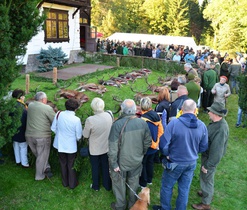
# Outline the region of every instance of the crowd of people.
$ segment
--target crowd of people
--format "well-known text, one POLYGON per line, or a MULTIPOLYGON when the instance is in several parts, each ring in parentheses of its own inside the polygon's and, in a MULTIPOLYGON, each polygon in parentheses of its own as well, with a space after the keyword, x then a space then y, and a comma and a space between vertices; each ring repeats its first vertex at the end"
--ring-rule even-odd
MULTIPOLYGON (((137 42, 126 41, 112 40, 107 39, 103 40, 98 39, 97 44, 97 52, 112 54, 124 55, 135 56, 143 56, 153 58, 162 59, 179 62, 189 63, 193 64, 197 64, 198 60, 202 60, 202 61, 216 58, 215 59, 216 67, 217 71, 219 71, 220 65, 223 61, 229 62, 232 59, 229 59, 229 55, 227 52, 223 54, 219 51, 211 50, 208 48, 199 49, 194 49, 191 47, 185 45, 165 44, 156 44, 149 42, 142 42, 141 40, 137 42)), ((245 68, 246 58, 246 54, 244 55, 239 52, 236 56, 236 61, 241 64, 243 68, 245 68)), ((228 65, 222 67, 226 74, 228 74, 228 65)))
POLYGON ((199 153, 201 153, 200 184, 201 189, 197 194, 202 197, 201 203, 191 205, 195 209, 209 209, 213 198, 214 190, 214 177, 216 168, 226 151, 229 132, 228 125, 224 117, 227 113, 226 107, 227 99, 233 92, 238 93, 238 83, 235 78, 245 70, 235 59, 231 61, 226 59, 221 63, 212 55, 206 58, 197 60, 198 69, 194 69, 189 61, 184 64, 185 75, 172 81, 170 87, 163 87, 157 96, 158 102, 154 109, 150 98, 145 97, 140 100, 141 116, 136 115, 137 106, 133 99, 125 99, 121 105, 121 116, 115 120, 111 111, 105 111, 105 102, 100 98, 94 98, 90 104, 94 114, 86 119, 84 129, 79 117, 74 115, 79 106, 78 100, 68 99, 65 103, 66 110, 55 112, 47 103, 47 95, 43 92, 36 92, 35 100, 26 106, 24 101, 25 97, 24 91, 19 89, 14 90, 12 95, 17 101, 17 106, 22 110, 21 123, 18 133, 13 136, 13 145, 16 164, 21 165, 25 168, 29 167, 27 155, 28 145, 36 158, 35 167, 35 180, 50 179, 53 175, 49 161, 49 157, 52 139, 50 134, 55 133, 53 146, 57 151, 61 169, 62 185, 71 189, 77 187, 79 182, 74 167, 77 151, 77 142, 83 137, 89 140, 89 157, 91 165, 92 177, 91 189, 96 191, 100 190, 100 179, 104 188, 108 191, 112 189, 116 199, 111 205, 111 209, 122 210, 132 207, 137 199, 136 193, 139 187, 144 188, 152 184, 154 173, 154 165, 156 157, 164 169, 161 182, 160 197, 160 205, 154 205, 152 209, 161 210, 170 210, 174 184, 178 182, 178 195, 176 201, 176 209, 185 210, 187 207, 189 192, 199 153), (211 122, 207 127, 198 117, 198 110, 201 106, 203 111, 208 113, 211 122))

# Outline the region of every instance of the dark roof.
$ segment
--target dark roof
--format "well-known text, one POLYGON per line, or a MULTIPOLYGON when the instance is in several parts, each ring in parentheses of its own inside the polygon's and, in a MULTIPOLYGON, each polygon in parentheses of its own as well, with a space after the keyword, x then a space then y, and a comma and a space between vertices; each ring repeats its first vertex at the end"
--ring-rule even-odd
POLYGON ((90 6, 90 0, 44 0, 38 5, 41 6, 44 2, 57 4, 62 5, 74 7, 78 7, 76 8, 81 7, 90 6))

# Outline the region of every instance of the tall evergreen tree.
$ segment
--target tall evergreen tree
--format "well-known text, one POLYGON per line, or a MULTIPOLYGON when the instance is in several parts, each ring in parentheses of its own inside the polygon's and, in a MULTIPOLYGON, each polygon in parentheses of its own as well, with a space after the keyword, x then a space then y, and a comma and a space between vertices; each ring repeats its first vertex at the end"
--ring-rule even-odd
POLYGON ((188 36, 189 32, 189 9, 188 0, 167 0, 166 4, 166 8, 169 8, 166 21, 166 25, 168 29, 168 34, 174 36, 188 36))
POLYGON ((166 13, 165 0, 145 0, 142 6, 141 11, 142 9, 142 14, 144 21, 143 23, 148 33, 157 34, 165 34, 167 33, 165 16, 166 16, 166 13))
POLYGON ((189 8, 190 22, 189 26, 190 30, 189 35, 194 37, 197 44, 200 43, 201 36, 203 28, 203 15, 200 10, 199 3, 198 5, 198 0, 190 0, 189 3, 189 8))
POLYGON ((19 125, 19 115, 12 116, 9 114, 15 110, 14 104, 12 101, 4 100, 2 96, 6 95, 12 82, 18 77, 21 67, 21 66, 17 61, 17 57, 25 54, 27 44, 30 40, 37 32, 40 25, 44 21, 44 16, 40 16, 37 6, 40 1, 36 0, 2 0, 0 4, 0 38, 1 42, 0 47, 0 111, 0 148, 7 142, 8 142, 16 131, 16 129, 19 125))

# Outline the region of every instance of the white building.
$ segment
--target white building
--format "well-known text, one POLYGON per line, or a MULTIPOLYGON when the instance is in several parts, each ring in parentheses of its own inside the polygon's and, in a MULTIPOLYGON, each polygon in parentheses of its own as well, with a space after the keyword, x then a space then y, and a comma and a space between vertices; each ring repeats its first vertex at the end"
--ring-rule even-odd
MULTIPOLYGON (((67 54, 69 61, 67 63, 80 62, 84 59, 77 55, 81 50, 81 48, 91 48, 86 44, 91 42, 95 44, 95 35, 92 35, 90 27, 91 1, 89 0, 46 0, 41 2, 38 6, 41 13, 46 10, 47 14, 47 18, 44 23, 40 28, 38 34, 31 39, 27 46, 27 51, 24 57, 20 58, 20 62, 26 65, 25 72, 37 71, 38 62, 37 57, 41 49, 46 49, 50 46, 53 48, 57 48, 61 47, 63 52, 67 54)), ((95 46, 92 46, 93 51, 95 51, 95 46)))

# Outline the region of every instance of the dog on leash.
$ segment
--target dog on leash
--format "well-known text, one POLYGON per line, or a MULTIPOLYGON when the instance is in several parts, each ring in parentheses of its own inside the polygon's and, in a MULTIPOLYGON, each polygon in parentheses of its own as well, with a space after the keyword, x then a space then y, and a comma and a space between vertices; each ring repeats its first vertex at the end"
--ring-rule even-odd
POLYGON ((150 189, 147 187, 145 187, 145 189, 144 187, 138 195, 140 197, 130 209, 131 210, 148 210, 148 206, 150 203, 150 189))

